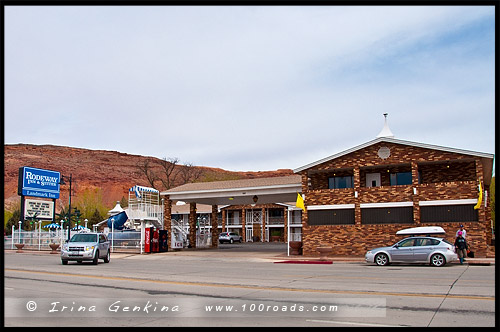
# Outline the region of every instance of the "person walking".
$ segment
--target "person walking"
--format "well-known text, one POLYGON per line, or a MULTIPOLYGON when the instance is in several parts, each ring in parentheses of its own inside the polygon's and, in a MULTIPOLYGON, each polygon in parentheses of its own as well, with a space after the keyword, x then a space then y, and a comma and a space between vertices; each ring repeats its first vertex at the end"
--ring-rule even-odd
POLYGON ((460 264, 463 264, 464 260, 464 259, 467 255, 467 250, 468 246, 466 240, 463 236, 463 235, 462 231, 458 231, 458 235, 455 241, 454 245, 459 258, 460 264))
POLYGON ((462 236, 465 240, 466 236, 466 232, 467 234, 466 230, 465 230, 463 225, 461 224, 459 228, 459 230, 457 230, 456 235, 456 237, 458 237, 458 233, 461 232, 462 232, 462 236))

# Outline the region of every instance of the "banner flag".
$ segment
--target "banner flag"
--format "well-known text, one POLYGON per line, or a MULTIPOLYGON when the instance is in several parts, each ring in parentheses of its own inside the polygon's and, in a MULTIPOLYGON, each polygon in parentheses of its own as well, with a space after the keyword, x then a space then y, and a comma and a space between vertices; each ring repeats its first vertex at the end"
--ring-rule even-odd
POLYGON ((301 193, 297 193, 296 207, 297 207, 301 208, 305 213, 305 208, 304 201, 301 195, 299 194, 301 193))
POLYGON ((482 191, 481 182, 479 182, 479 195, 477 204, 474 207, 475 211, 476 210, 480 208, 482 201, 482 195, 483 197, 482 191))

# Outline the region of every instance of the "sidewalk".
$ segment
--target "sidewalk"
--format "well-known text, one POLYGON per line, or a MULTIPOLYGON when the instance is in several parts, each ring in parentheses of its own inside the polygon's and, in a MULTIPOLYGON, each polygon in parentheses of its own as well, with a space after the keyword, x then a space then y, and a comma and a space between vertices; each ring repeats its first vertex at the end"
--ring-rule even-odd
MULTIPOLYGON (((286 252, 282 253, 270 251, 269 252, 249 251, 235 251, 225 250, 202 249, 198 250, 177 250, 159 253, 146 253, 141 255, 148 256, 157 256, 158 258, 166 256, 180 256, 219 257, 238 257, 243 260, 251 258, 256 258, 266 260, 271 262, 308 263, 322 262, 319 256, 311 256, 293 255, 287 256, 286 252)), ((365 256, 328 256, 326 261, 333 263, 365 263, 365 256)), ((473 265, 495 265, 495 258, 467 258, 464 264, 473 265)), ((46 255, 52 252, 49 250, 29 250, 25 249, 22 253, 16 253, 16 249, 5 249, 3 253, 10 254, 25 254, 46 255)), ((116 251, 111 254, 112 259, 119 259, 134 256, 140 256, 141 254, 136 252, 116 251)), ((458 260, 450 264, 459 264, 458 260)), ((55 254, 53 256, 59 256, 55 254)))
MULTIPOLYGON (((286 253, 272 257, 277 260, 288 261, 320 261, 320 256, 303 256, 301 255, 287 256, 286 253)), ((328 256, 326 261, 332 261, 332 263, 354 263, 365 262, 364 256, 360 257, 360 256, 351 257, 353 256, 328 256)), ((495 258, 467 258, 464 263, 470 265, 495 265, 495 258)), ((458 260, 453 262, 449 264, 460 264, 458 260)))

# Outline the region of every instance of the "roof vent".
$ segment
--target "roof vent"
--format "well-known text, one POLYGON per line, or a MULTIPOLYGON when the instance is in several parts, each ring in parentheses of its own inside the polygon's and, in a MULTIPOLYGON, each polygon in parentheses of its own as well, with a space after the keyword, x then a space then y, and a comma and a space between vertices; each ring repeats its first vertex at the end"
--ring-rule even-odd
POLYGON ((385 120, 384 122, 384 126, 380 133, 376 136, 377 138, 384 137, 388 137, 393 138, 394 136, 390 129, 388 125, 387 118, 388 113, 384 113, 385 120))

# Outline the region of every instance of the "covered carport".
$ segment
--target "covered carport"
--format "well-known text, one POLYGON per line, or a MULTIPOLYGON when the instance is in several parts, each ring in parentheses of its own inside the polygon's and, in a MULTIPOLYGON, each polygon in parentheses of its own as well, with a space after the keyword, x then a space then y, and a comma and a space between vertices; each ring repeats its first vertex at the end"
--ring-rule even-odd
MULTIPOLYGON (((194 248, 196 242, 195 235, 196 221, 196 204, 204 204, 212 206, 211 218, 212 247, 218 247, 218 211, 221 206, 236 205, 245 205, 254 206, 258 204, 278 203, 295 202, 298 193, 302 193, 301 180, 301 175, 293 175, 278 177, 249 179, 226 181, 220 181, 196 183, 190 183, 165 191, 160 194, 164 199, 164 229, 170 230, 172 223, 172 203, 178 201, 184 202, 190 204, 189 223, 189 241, 194 248)), ((171 247, 171 238, 169 235, 168 240, 171 247)))

